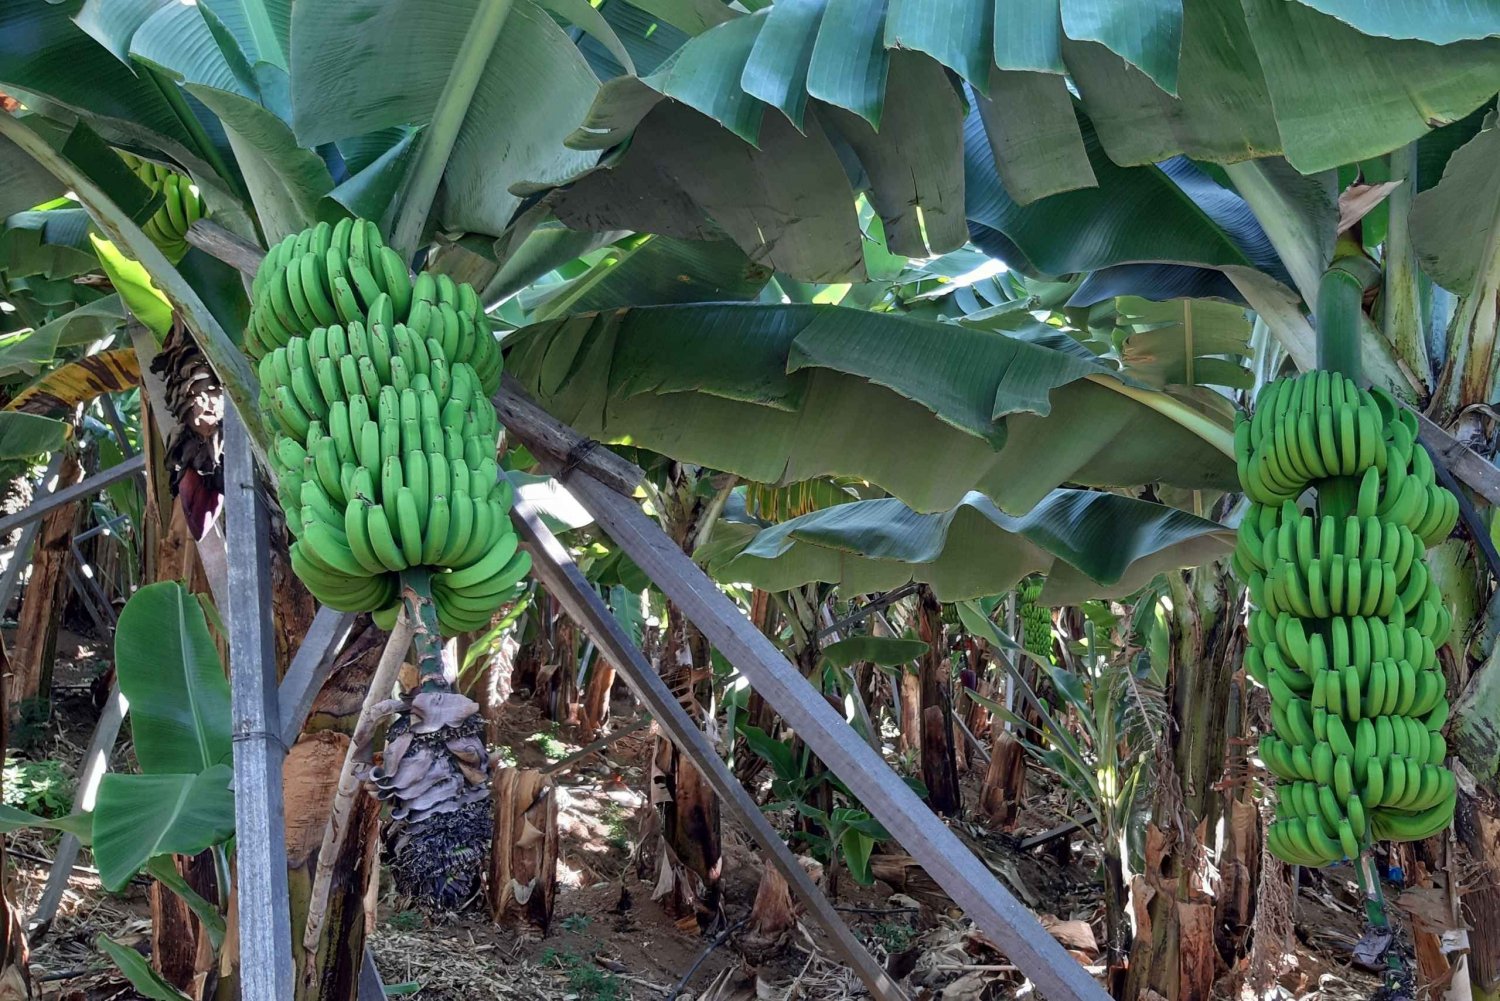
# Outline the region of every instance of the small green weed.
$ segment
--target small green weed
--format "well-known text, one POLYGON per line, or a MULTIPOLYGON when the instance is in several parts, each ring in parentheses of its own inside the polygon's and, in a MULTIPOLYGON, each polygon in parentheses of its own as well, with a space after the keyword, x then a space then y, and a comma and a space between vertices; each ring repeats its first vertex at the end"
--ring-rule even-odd
POLYGON ((910 948, 915 936, 914 930, 908 923, 897 921, 882 921, 873 927, 872 934, 882 945, 888 954, 899 954, 910 948))
POLYGON ((616 1001, 620 996, 621 981, 608 972, 598 967, 591 958, 572 951, 559 951, 550 947, 540 954, 539 963, 544 966, 558 966, 564 971, 570 990, 577 995, 578 1001, 616 1001))
POLYGON ((588 928, 592 920, 589 916, 575 913, 566 916, 561 920, 560 925, 562 930, 570 932, 581 932, 588 928))
POLYGON ((553 732, 538 733, 529 738, 529 742, 536 744, 547 758, 553 761, 560 760, 568 754, 567 747, 556 737, 555 728, 553 732))
POLYGON ((607 830, 606 841, 613 849, 623 854, 629 855, 633 848, 628 825, 631 814, 618 804, 611 802, 603 810, 600 817, 607 830))
POLYGON ((44 817, 51 818, 63 816, 71 810, 75 782, 60 762, 50 759, 35 761, 13 757, 7 757, 3 772, 4 804, 44 817))
POLYGON ((424 923, 422 913, 416 910, 404 910, 392 914, 387 920, 388 925, 393 929, 399 931, 412 931, 421 927, 424 923))
POLYGON ((14 708, 14 715, 8 735, 9 744, 12 749, 31 751, 41 746, 48 733, 51 711, 50 700, 43 698, 35 697, 19 701, 14 708))

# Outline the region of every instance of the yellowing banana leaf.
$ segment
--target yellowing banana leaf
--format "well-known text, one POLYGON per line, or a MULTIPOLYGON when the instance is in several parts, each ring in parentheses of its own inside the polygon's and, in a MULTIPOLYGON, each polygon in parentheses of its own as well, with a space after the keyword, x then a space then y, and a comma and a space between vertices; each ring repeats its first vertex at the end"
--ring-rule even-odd
POLYGON ((820 478, 779 486, 760 483, 745 484, 743 503, 745 511, 752 517, 771 523, 783 522, 812 512, 860 499, 848 483, 832 479, 820 478))
POLYGON ((782 591, 816 581, 837 584, 846 595, 884 591, 915 581, 931 585, 940 601, 957 601, 1003 592, 1034 572, 1048 576, 1042 599, 1049 604, 1075 604, 1090 598, 1123 596, 1141 588, 1162 571, 1203 564, 1228 553, 1236 541, 1234 531, 1179 510, 1111 493, 1060 488, 1022 517, 1007 516, 982 494, 971 492, 949 511, 918 514, 894 498, 861 501, 818 512, 760 531, 738 551, 721 549, 709 554, 708 569, 720 581, 747 583, 769 591, 782 591))
POLYGON ((525 327, 510 336, 507 367, 549 412, 602 440, 633 443, 685 461, 733 472, 751 481, 780 485, 832 474, 868 480, 921 511, 945 511, 971 490, 981 490, 1007 511, 1026 511, 1060 484, 1135 485, 1161 481, 1182 487, 1228 489, 1236 483, 1227 427, 1202 417, 1164 394, 1130 383, 1103 364, 986 330, 830 306, 712 304, 627 309, 587 314, 525 327))
POLYGON ((167 299, 153 283, 144 267, 124 254, 109 240, 91 234, 91 239, 103 270, 110 279, 126 308, 160 339, 164 338, 171 325, 172 309, 167 299))
POLYGON ((117 392, 137 386, 140 380, 139 362, 132 348, 120 348, 105 351, 76 360, 51 371, 15 397, 4 409, 29 414, 48 414, 70 409, 105 393, 117 392))

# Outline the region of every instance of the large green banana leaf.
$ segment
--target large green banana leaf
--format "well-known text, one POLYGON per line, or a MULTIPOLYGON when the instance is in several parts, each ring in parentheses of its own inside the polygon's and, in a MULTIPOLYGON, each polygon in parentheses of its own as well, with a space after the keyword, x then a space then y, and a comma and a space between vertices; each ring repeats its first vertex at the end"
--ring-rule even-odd
POLYGON ((1411 215, 1412 238, 1424 271, 1438 283, 1458 296, 1494 296, 1500 289, 1500 128, 1491 123, 1452 155, 1438 184, 1416 196, 1411 215), (1488 293, 1483 290, 1486 281, 1491 283, 1488 293))
POLYGON ((102 339, 123 326, 125 312, 118 295, 110 295, 79 307, 40 327, 0 338, 0 378, 22 373, 35 374, 54 360, 62 348, 90 343, 102 339))
POLYGON ((226 763, 196 774, 132 775, 109 773, 100 782, 94 814, 93 852, 103 885, 111 891, 118 891, 154 856, 162 854, 196 854, 234 834, 234 794, 230 787, 233 771, 226 763))
MULTIPOLYGON (((8 217, 38 205, 63 193, 62 185, 16 145, 6 140, 0 140, 0 216, 8 217)), ((7 220, 7 229, 11 226, 7 220)))
MULTIPOLYGON (((522 200, 509 189, 521 181, 558 181, 592 164, 597 155, 569 149, 562 142, 584 116, 599 86, 577 46, 553 18, 528 0, 517 0, 511 9, 467 106, 445 111, 460 116, 462 123, 445 169, 443 198, 436 212, 445 228, 499 234, 522 200)), ((427 124, 436 111, 455 58, 475 16, 478 0, 433 0, 416 9, 401 0, 301 0, 293 6, 291 33, 291 120, 298 140, 307 145, 342 139, 394 125, 427 124)))
MULTIPOLYGON (((728 540, 713 539, 708 569, 720 581, 748 583, 769 591, 782 591, 814 581, 838 584, 847 595, 885 591, 913 581, 930 584, 940 601, 957 601, 1003 592, 1033 572, 1048 576, 1042 600, 1052 604, 1074 604, 1089 598, 1121 596, 1135 591, 1163 571, 1202 564, 1229 553, 1235 543, 1233 530, 1172 508, 1111 493, 1062 489, 1053 491, 1023 517, 1007 516, 982 494, 970 492, 951 510, 921 515, 894 498, 860 501, 813 513, 757 532, 738 549, 728 540)), ((747 526, 725 523, 725 535, 744 537, 747 526)))
POLYGON ((771 278, 769 270, 751 262, 741 250, 728 241, 687 241, 658 236, 637 236, 601 253, 583 273, 559 283, 537 285, 520 296, 520 306, 533 321, 584 311, 634 305, 656 305, 672 303, 744 301, 754 299, 771 278))
POLYGON ((1184 414, 1180 403, 1127 382, 1105 365, 989 331, 839 307, 711 304, 627 309, 582 315, 526 327, 508 337, 508 368, 549 411, 592 437, 635 444, 762 483, 788 483, 823 475, 848 475, 871 481, 923 512, 948 509, 973 488, 984 492, 1005 510, 1026 511, 1060 484, 1115 485, 1162 481, 1187 488, 1229 488, 1236 478, 1225 426, 1184 414))
POLYGON ((1500 6, 1484 2, 1451 3, 1446 0, 1299 0, 1303 5, 1333 16, 1356 27, 1365 34, 1401 39, 1420 39, 1439 44, 1468 39, 1478 39, 1500 35, 1500 6))
POLYGON ((1405 19, 1385 3, 1367 17, 1348 17, 1346 0, 1326 0, 1308 5, 1280 0, 1056 0, 1027 5, 1004 0, 963 0, 935 8, 923 0, 872 0, 862 3, 807 0, 771 6, 746 56, 744 19, 716 26, 691 39, 678 57, 719 66, 719 72, 674 95, 733 129, 753 122, 745 99, 753 97, 781 111, 800 128, 809 99, 845 109, 879 126, 890 102, 891 68, 900 51, 918 52, 953 71, 988 97, 995 72, 1040 71, 1070 75, 1113 160, 1123 164, 1151 163, 1177 153, 1224 162, 1283 152, 1304 171, 1322 170, 1393 149, 1439 124, 1462 117, 1493 93, 1500 46, 1480 13, 1431 18, 1432 32, 1414 35, 1390 29, 1392 22, 1426 20, 1416 9, 1405 19))
MULTIPOLYGON (((965 0, 933 10, 922 0, 802 1, 779 4, 704 30, 647 75, 618 77, 605 85, 573 143, 595 149, 631 145, 602 169, 578 178, 554 199, 560 217, 580 228, 634 228, 679 234, 710 223, 724 230, 754 257, 803 280, 857 280, 847 218, 844 177, 808 169, 792 193, 776 191, 774 169, 756 161, 785 161, 796 148, 815 166, 829 144, 859 162, 894 249, 912 254, 914 206, 927 221, 924 246, 937 253, 954 248, 962 236, 951 227, 955 167, 950 136, 959 112, 949 80, 929 69, 944 65, 970 84, 991 166, 1019 206, 1069 187, 1105 186, 1099 164, 1146 165, 1180 154, 1223 163, 1282 153, 1301 171, 1314 172, 1385 153, 1467 114, 1493 95, 1500 72, 1500 37, 1439 45, 1368 35, 1340 19, 1288 0, 1167 0, 1070 0, 1032 5, 965 0), (1071 103, 1063 71, 1077 84, 1078 101, 1098 138, 1100 157, 1089 154, 1066 110, 1071 103), (695 174, 705 149, 714 163, 751 161, 723 184, 695 174), (734 201, 749 177, 764 178, 771 193, 758 212, 734 201), (734 136, 754 145, 732 157, 734 136), (785 132, 788 125, 803 135, 799 144, 785 132)), ((1142 214, 1135 229, 1171 235, 1180 225, 1142 214)), ((1180 260, 1190 247, 1160 257, 1118 254, 1112 262, 1180 260)), ((1093 250, 1124 249, 1062 238, 1063 245, 1093 250)), ((1179 286, 1169 294, 1205 294, 1179 286)), ((1132 202, 1112 193, 1109 203, 1132 202)))
POLYGON ((231 760, 229 685, 203 611, 196 598, 177 582, 166 581, 137 590, 120 614, 115 643, 116 666, 123 694, 129 701, 136 755, 143 773, 196 773, 231 760))
POLYGON ((206 5, 185 5, 165 0, 129 35, 128 48, 134 64, 152 67, 174 79, 216 115, 225 134, 268 239, 276 240, 315 221, 320 200, 333 189, 333 180, 321 157, 311 150, 300 147, 283 119, 285 68, 262 62, 258 75, 253 68, 255 52, 237 33, 214 29, 221 26, 206 5))
POLYGON ((70 426, 65 422, 33 414, 5 412, 0 414, 0 460, 31 458, 60 448, 70 435, 70 426))
POLYGON ((234 809, 229 685, 199 601, 177 582, 156 583, 136 592, 121 613, 116 636, 116 662, 121 690, 128 701, 137 760, 143 774, 109 774, 102 780, 94 812, 93 850, 105 887, 117 891, 154 856, 171 853, 194 854, 234 834, 234 809))
POLYGON ((84 118, 113 139, 144 141, 207 170, 206 164, 215 153, 211 136, 206 136, 185 105, 175 105, 160 85, 164 82, 149 71, 138 72, 125 62, 125 50, 112 51, 73 20, 86 7, 82 0, 9 0, 0 6, 0 90, 30 94, 26 103, 31 110, 46 112, 50 102, 84 118))

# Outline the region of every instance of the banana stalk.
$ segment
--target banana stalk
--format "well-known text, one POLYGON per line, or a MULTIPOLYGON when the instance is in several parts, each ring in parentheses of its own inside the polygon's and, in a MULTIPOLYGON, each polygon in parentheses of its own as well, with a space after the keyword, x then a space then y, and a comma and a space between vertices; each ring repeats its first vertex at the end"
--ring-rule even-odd
MULTIPOLYGON (((1357 384, 1361 381, 1361 344, 1364 290, 1380 279, 1380 272, 1360 250, 1343 247, 1344 252, 1337 257, 1321 279, 1316 313, 1319 368, 1347 376, 1357 384)), ((1356 861, 1360 884, 1366 899, 1367 924, 1376 935, 1389 935, 1390 928, 1377 868, 1369 845, 1362 843, 1356 861)), ((1402 964, 1399 955, 1393 951, 1386 953, 1394 974, 1400 974, 1402 964)), ((1348 491, 1348 480, 1339 482, 1343 493, 1348 491)), ((1419 324, 1415 340, 1421 342, 1419 324)))
POLYGON ((1361 341, 1363 314, 1362 302, 1365 289, 1373 286, 1379 278, 1378 268, 1356 247, 1341 244, 1340 252, 1321 278, 1316 309, 1318 369, 1341 374, 1358 384, 1362 382, 1361 341))
POLYGON ((422 692, 447 692, 453 690, 443 658, 444 645, 437 617, 437 607, 432 593, 431 572, 427 567, 414 567, 401 572, 401 597, 408 619, 413 625, 413 650, 420 683, 418 690, 422 692))

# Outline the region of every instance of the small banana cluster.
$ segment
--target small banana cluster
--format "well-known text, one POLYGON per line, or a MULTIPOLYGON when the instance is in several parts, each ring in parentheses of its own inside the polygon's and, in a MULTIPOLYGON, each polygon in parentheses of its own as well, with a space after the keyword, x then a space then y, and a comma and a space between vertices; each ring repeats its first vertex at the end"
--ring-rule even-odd
POLYGON ((1050 662, 1053 645, 1052 618, 1048 608, 1039 602, 1044 585, 1043 579, 1038 576, 1032 576, 1022 583, 1018 595, 1019 599, 1018 616, 1022 624, 1024 649, 1050 662))
POLYGON ((1445 761, 1446 681, 1436 658, 1452 627, 1452 617, 1425 563, 1425 550, 1450 534, 1457 517, 1457 499, 1435 482, 1431 458, 1416 442, 1416 418, 1382 391, 1363 391, 1341 375, 1316 372, 1271 383, 1258 397, 1253 417, 1237 419, 1236 446, 1241 484, 1252 503, 1240 526, 1232 564, 1254 601, 1245 666, 1248 674, 1270 692, 1272 731, 1262 736, 1259 755, 1278 782, 1277 820, 1268 830, 1268 845, 1285 862, 1319 866, 1359 854, 1373 839, 1420 840, 1451 823, 1457 788, 1445 761), (1299 499, 1312 487, 1316 494, 1310 510, 1299 499))
POLYGON ((253 306, 246 351, 257 361, 262 407, 278 430, 270 459, 278 478, 278 496, 292 534, 291 564, 318 600, 339 611, 374 611, 378 622, 389 629, 399 605, 400 574, 409 568, 429 567, 439 625, 450 634, 479 630, 514 593, 531 566, 507 517, 512 500, 510 483, 497 480, 497 418, 488 397, 500 375, 500 355, 470 287, 424 275, 413 284, 396 254, 383 245, 373 223, 345 219, 335 227, 324 223, 286 239, 268 254, 252 285, 253 306), (312 285, 350 301, 345 307, 306 306, 312 285), (293 308, 283 317, 277 303, 289 301, 293 308))
POLYGON ((163 204, 142 225, 143 232, 172 263, 177 263, 187 253, 189 246, 185 238, 189 225, 205 215, 205 207, 199 192, 190 179, 166 167, 122 151, 118 154, 134 174, 151 189, 163 196, 163 204))
POLYGON ((391 332, 399 323, 413 342, 413 354, 403 354, 400 366, 394 365, 392 337, 369 345, 376 373, 387 382, 411 377, 414 361, 425 365, 432 356, 425 345, 432 339, 439 344, 444 365, 463 363, 473 367, 486 398, 498 387, 502 362, 498 344, 491 335, 474 288, 444 275, 420 274, 413 282, 400 255, 385 245, 375 224, 366 220, 343 219, 336 225, 320 224, 285 238, 269 250, 252 282, 252 314, 244 339, 244 350, 255 361, 316 329, 357 323, 391 332))

